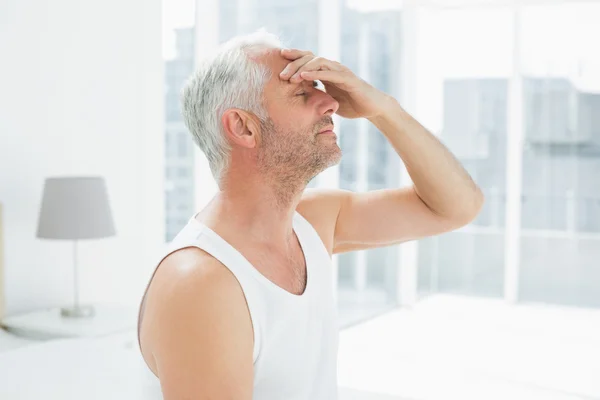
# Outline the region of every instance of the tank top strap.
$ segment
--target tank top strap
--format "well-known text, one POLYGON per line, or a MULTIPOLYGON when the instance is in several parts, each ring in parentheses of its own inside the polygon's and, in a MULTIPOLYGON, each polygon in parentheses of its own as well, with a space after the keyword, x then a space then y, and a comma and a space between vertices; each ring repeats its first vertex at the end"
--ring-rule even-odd
MULTIPOLYGON (((219 261, 229 269, 235 277, 242 289, 250 314, 254 336, 253 361, 255 363, 260 353, 261 337, 260 309, 262 298, 251 269, 246 264, 248 262, 240 253, 229 248, 226 243, 214 235, 210 229, 196 221, 194 215, 188 222, 186 226, 179 232, 167 246, 165 251, 158 262, 147 285, 146 290, 155 274, 159 264, 168 256, 174 252, 184 248, 193 247, 199 248, 212 256, 219 261)), ((140 307, 140 311, 143 305, 143 301, 140 307)))
POLYGON ((328 263, 330 262, 330 257, 326 247, 317 231, 309 221, 304 218, 301 214, 296 211, 294 215, 295 229, 297 235, 302 235, 305 242, 309 244, 309 249, 305 249, 314 257, 313 261, 320 265, 324 261, 328 263))
POLYGON ((238 251, 233 251, 220 240, 216 240, 211 231, 202 225, 194 226, 196 232, 193 239, 185 243, 180 244, 181 248, 193 246, 200 248, 215 258, 228 268, 236 278, 242 289, 250 315, 254 334, 253 362, 255 363, 260 353, 261 339, 260 309, 262 302, 262 296, 259 290, 260 288, 252 271, 247 265, 248 261, 238 251))

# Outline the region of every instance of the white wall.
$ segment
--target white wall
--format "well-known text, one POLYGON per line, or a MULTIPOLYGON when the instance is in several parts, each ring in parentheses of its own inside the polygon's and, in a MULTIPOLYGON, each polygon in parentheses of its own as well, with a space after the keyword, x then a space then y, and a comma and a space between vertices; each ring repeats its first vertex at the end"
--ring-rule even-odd
POLYGON ((72 303, 72 242, 40 240, 35 237, 38 213, 45 176, 101 174, 106 179, 118 236, 112 238, 80 242, 79 253, 81 300, 137 304, 164 239, 163 160, 163 65, 161 51, 161 0, 113 0, 93 1, 65 0, 2 0, 0 11, 0 202, 4 204, 5 244, 5 290, 7 314, 72 303))

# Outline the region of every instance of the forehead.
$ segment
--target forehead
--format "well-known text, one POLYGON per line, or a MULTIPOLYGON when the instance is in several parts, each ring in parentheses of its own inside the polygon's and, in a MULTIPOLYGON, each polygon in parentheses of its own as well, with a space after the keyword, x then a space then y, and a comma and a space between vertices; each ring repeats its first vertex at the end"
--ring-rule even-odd
POLYGON ((283 57, 280 53, 280 49, 270 49, 258 58, 258 60, 269 68, 271 72, 271 76, 265 88, 266 91, 272 92, 274 91, 279 92, 283 92, 299 86, 297 84, 290 83, 289 80, 282 80, 279 75, 283 70, 291 61, 283 57))
POLYGON ((261 62, 267 65, 272 71, 277 73, 281 72, 290 61, 282 56, 280 49, 269 49, 264 52, 259 58, 261 62))

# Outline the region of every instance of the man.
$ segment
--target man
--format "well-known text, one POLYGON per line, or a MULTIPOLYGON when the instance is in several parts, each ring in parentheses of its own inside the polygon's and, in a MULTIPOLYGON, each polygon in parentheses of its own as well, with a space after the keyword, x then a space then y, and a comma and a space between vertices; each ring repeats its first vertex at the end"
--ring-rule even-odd
POLYGON ((471 222, 482 208, 483 193, 449 151, 391 97, 362 80, 341 64, 298 49, 282 49, 276 38, 262 31, 230 41, 191 77, 183 91, 183 112, 188 128, 207 157, 220 190, 207 206, 193 217, 174 240, 152 276, 140 308, 139 343, 146 363, 159 379, 165 399, 331 400, 336 398, 337 325, 330 266, 331 254, 386 246, 450 231, 471 222), (341 157, 332 120, 334 112, 345 118, 366 118, 383 133, 406 166, 414 184, 409 187, 358 193, 336 189, 304 191, 308 182, 321 171, 339 162, 341 157))

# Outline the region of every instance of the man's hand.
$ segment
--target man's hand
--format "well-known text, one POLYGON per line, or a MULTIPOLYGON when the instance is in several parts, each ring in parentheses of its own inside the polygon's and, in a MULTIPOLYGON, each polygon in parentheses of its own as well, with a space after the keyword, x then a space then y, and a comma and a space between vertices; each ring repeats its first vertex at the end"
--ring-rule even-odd
POLYGON ((333 97, 339 104, 338 115, 347 118, 374 118, 384 113, 390 102, 390 96, 372 86, 357 76, 349 69, 338 62, 315 56, 312 52, 293 49, 281 49, 281 55, 291 61, 280 74, 281 79, 296 83, 306 80, 320 80, 324 85, 327 93, 333 97))

